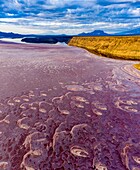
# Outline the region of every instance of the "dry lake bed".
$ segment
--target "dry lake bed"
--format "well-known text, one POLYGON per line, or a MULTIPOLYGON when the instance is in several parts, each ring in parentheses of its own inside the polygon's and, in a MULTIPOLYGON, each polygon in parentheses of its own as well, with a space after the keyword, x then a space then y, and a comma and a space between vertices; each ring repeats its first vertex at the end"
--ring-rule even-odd
POLYGON ((62 45, 30 44, 13 44, 0 42, 0 47, 0 170, 140 170, 140 72, 133 67, 134 61, 115 60, 97 56, 79 48, 62 45))

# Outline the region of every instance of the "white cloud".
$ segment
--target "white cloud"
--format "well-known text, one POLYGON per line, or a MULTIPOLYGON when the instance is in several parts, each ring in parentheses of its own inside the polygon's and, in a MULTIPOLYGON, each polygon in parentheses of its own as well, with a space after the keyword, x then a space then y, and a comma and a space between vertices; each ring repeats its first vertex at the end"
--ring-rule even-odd
MULTIPOLYGON (((8 1, 1 0, 6 5, 1 5, 0 19, 1 25, 0 30, 4 29, 15 32, 24 33, 22 32, 33 33, 45 33, 53 31, 56 33, 65 33, 72 34, 76 33, 93 31, 95 29, 103 29, 106 31, 111 31, 111 30, 115 31, 121 29, 125 29, 128 27, 135 27, 137 24, 137 19, 140 15, 140 8, 138 8, 136 4, 132 5, 130 0, 70 0, 6 0, 8 1), (134 17, 131 20, 128 18, 132 16, 134 17), (5 27, 7 23, 7 28, 5 27)), ((134 1, 139 2, 140 0, 134 1)))
POLYGON ((62 7, 67 6, 67 7, 72 5, 76 5, 86 7, 84 8, 89 7, 90 7, 96 4, 96 0, 47 0, 46 3, 46 4, 50 4, 50 5, 58 7, 62 7))
POLYGON ((135 8, 137 9, 129 9, 129 11, 128 12, 133 15, 136 16, 140 17, 140 8, 135 8))
POLYGON ((18 22, 19 19, 17 18, 0 18, 0 22, 4 22, 13 23, 18 22))
POLYGON ((8 1, 4 2, 5 6, 5 8, 10 9, 19 9, 17 10, 21 9, 22 5, 22 4, 17 1, 19 0, 10 0, 12 1, 8 1))
POLYGON ((125 3, 130 2, 140 2, 140 0, 108 0, 111 2, 116 2, 114 3, 118 2, 116 3, 121 2, 127 2, 125 3))
POLYGON ((100 22, 95 21, 90 23, 84 23, 77 21, 76 20, 72 22, 68 20, 63 20, 63 18, 59 20, 49 20, 41 18, 35 17, 37 18, 32 17, 28 17, 26 18, 2 18, 0 19, 1 25, 1 30, 12 32, 27 33, 40 34, 44 33, 48 34, 53 32, 55 34, 63 34, 61 33, 68 34, 74 34, 82 32, 90 32, 96 29, 102 29, 108 32, 109 31, 114 30, 115 33, 117 31, 115 30, 120 30, 124 28, 129 27, 133 24, 131 23, 122 23, 108 22, 104 22, 100 21, 100 22))
POLYGON ((9 13, 5 14, 10 17, 16 16, 14 15, 16 14, 9 13))
MULTIPOLYGON (((6 32, 11 32, 25 34, 30 34, 28 33, 37 34, 43 34, 44 33, 44 29, 43 31, 42 29, 30 26, 25 26, 21 25, 23 26, 19 25, 9 24, 3 24, 5 23, 1 24, 0 29, 1 31, 6 32)), ((52 34, 52 31, 46 29, 46 32, 48 32, 48 35, 50 31, 52 34)))

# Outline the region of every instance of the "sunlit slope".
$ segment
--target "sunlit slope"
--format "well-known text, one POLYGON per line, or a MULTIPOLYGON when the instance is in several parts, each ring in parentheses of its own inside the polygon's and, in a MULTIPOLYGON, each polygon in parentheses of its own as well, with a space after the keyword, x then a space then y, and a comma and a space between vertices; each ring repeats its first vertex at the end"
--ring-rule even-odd
POLYGON ((75 46, 84 48, 93 53, 104 56, 112 58, 129 59, 140 60, 140 36, 114 36, 112 37, 74 37, 70 40, 69 45, 71 46, 75 46))

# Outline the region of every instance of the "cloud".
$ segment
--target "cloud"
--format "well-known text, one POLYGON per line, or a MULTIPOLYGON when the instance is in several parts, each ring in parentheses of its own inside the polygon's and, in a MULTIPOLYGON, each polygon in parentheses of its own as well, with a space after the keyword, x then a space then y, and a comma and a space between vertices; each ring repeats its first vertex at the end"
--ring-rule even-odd
MULTIPOLYGON (((131 2, 138 2, 139 1, 140 3, 140 0, 117 0, 117 2, 126 2, 124 3, 131 2)), ((116 0, 110 0, 110 2, 116 2, 116 0)))
POLYGON ((139 18, 140 14, 140 8, 136 8, 134 9, 130 9, 128 12, 133 15, 136 16, 138 16, 139 18))
MULTIPOLYGON (((42 30, 41 30, 38 28, 30 26, 18 25, 13 24, 9 23, 8 24, 6 23, 0 23, 1 27, 0 25, 1 31, 2 31, 6 32, 4 31, 17 33, 28 34, 30 33, 35 34, 42 34, 43 33, 42 30), (11 28, 7 30, 7 27, 11 28)), ((51 34, 55 32, 46 29, 46 32, 48 32, 48 34, 51 34)))
POLYGON ((57 34, 58 33, 66 33, 70 34, 79 33, 85 31, 92 31, 95 29, 103 29, 108 32, 115 32, 127 29, 127 27, 132 28, 137 26, 139 22, 140 10, 140 0, 97 0, 54 0, 10 0, 4 1, 6 0, 0 0, 0 31, 10 31, 21 32, 27 32, 32 31, 30 33, 34 32, 43 33, 48 33, 52 32, 57 34))

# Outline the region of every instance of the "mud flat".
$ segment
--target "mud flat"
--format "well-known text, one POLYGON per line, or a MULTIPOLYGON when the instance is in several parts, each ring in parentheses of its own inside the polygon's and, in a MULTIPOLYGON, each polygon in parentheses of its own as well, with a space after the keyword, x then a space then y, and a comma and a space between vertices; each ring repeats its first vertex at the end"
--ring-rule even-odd
POLYGON ((84 50, 79 48, 66 46, 15 44, 0 44, 0 137, 0 169, 3 170, 93 170, 140 170, 140 76, 140 72, 133 67, 131 61, 123 61, 99 57, 84 50))

